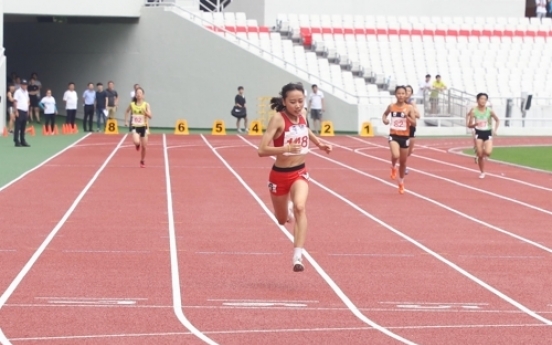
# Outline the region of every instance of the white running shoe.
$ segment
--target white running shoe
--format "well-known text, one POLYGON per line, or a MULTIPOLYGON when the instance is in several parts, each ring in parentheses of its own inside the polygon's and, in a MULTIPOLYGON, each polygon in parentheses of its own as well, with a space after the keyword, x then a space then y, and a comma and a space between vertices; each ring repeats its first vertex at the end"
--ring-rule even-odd
POLYGON ((296 259, 293 266, 293 271, 296 272, 300 272, 304 271, 304 265, 302 263, 302 259, 296 259))
POLYGON ((294 216, 293 205, 292 201, 288 201, 288 217, 287 222, 292 222, 294 220, 294 216))
POLYGON ((485 177, 485 173, 481 173, 479 176, 480 179, 484 179, 485 177))
POLYGON ((409 171, 409 170, 407 167, 405 170, 405 174, 408 175, 409 171))

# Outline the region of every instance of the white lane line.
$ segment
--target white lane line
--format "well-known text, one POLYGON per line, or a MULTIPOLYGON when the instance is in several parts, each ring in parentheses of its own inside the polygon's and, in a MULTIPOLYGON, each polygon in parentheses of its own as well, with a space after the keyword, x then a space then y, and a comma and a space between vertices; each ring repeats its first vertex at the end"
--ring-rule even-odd
MULTIPOLYGON (((392 332, 380 325, 365 316, 341 289, 322 268, 306 250, 304 250, 304 256, 318 273, 326 282, 336 294, 358 319, 367 324, 373 327, 382 333, 405 344, 414 345, 415 343, 392 332)), ((210 147, 212 151, 236 178, 257 202, 286 237, 293 243, 293 237, 287 229, 283 226, 279 225, 274 215, 260 198, 244 180, 217 151, 202 134, 202 137, 206 144, 210 147)), ((252 147, 256 148, 256 146, 238 134, 238 137, 252 147)))
POLYGON ((89 133, 63 149, 45 160, 36 166, 28 170, 23 173, 18 177, 7 183, 1 187, 0 188, 0 192, 6 189, 15 183, 31 173, 36 170, 45 165, 52 160, 75 146, 90 135, 90 133, 89 133))
MULTIPOLYGON (((486 175, 516 183, 520 184, 541 190, 552 191, 552 188, 549 188, 534 184, 521 180, 516 179, 491 173, 486 173, 486 175)), ((476 173, 479 173, 479 170, 475 169, 467 168, 467 167, 451 163, 440 160, 418 155, 416 154, 412 154, 413 157, 415 157, 433 162, 452 167, 476 173)), ((348 137, 352 139, 376 147, 386 147, 381 145, 371 143, 371 142, 367 141, 351 136, 348 137)), ((474 156, 469 156, 472 158, 474 156)), ((551 172, 546 172, 549 174, 551 172)))
MULTIPOLYGON (((100 175, 117 152, 128 135, 124 135, 123 137, 114 149, 81 192, 64 215, 44 241, 12 282, 4 293, 0 297, 0 311, 3 306, 39 258, 77 207, 88 191, 96 181, 100 175)), ((11 344, 0 328, 0 344, 7 345, 11 344)))
POLYGON ((208 344, 213 345, 219 345, 197 329, 185 316, 182 307, 182 300, 179 271, 178 258, 178 251, 176 241, 176 234, 173 209, 172 192, 170 169, 167 142, 165 133, 163 136, 163 145, 166 185, 167 201, 168 223, 171 269, 173 305, 173 310, 177 318, 181 323, 185 327, 194 335, 208 344))
MULTIPOLYGON (((262 329, 240 330, 216 331, 208 331, 204 333, 208 334, 220 335, 257 334, 283 333, 332 332, 370 331, 376 330, 372 327, 341 327, 337 328, 315 328, 289 329, 262 329)), ((121 334, 105 334, 91 335, 69 336, 36 337, 20 338, 14 338, 13 341, 41 341, 64 340, 91 339, 137 337, 167 337, 172 336, 193 335, 189 332, 162 332, 157 333, 143 333, 121 334)), ((389 329, 400 330, 414 330, 435 329, 439 330, 456 329, 494 328, 528 328, 537 327, 535 328, 550 327, 542 324, 470 324, 466 325, 437 325, 405 326, 390 326, 389 329)))
MULTIPOLYGON (((401 237, 432 256, 487 290, 530 316, 548 325, 552 325, 552 321, 548 320, 512 298, 503 293, 447 259, 405 234, 372 215, 353 202, 332 190, 312 179, 312 182, 344 202, 362 214, 401 237)), ((396 186, 388 182, 340 162, 323 156, 313 152, 312 154, 348 169, 376 180, 396 188, 396 186)), ((408 192, 413 195, 417 195, 413 192, 408 192)), ((429 199, 419 195, 420 198, 429 199)))
MULTIPOLYGON (((446 205, 437 201, 407 189, 407 192, 411 195, 431 203, 439 207, 447 210, 469 220, 506 235, 531 245, 549 253, 552 253, 552 248, 549 248, 541 244, 516 234, 510 232, 486 222, 480 220, 446 205)), ((345 164, 323 156, 313 152, 313 154, 318 156, 335 164, 380 182, 393 188, 397 188, 396 185, 382 179, 373 175, 360 170, 345 164)), ((354 150, 326 140, 326 141, 335 146, 350 151, 354 153, 354 150)))
POLYGON ((273 253, 267 252, 269 253, 257 252, 196 252, 196 254, 213 255, 281 255, 284 253, 273 253))
MULTIPOLYGON (((475 191, 484 194, 520 205, 530 209, 550 215, 552 215, 552 211, 547 210, 534 205, 510 198, 506 196, 475 187, 450 179, 427 172, 422 170, 409 167, 409 170, 417 172, 422 175, 428 176, 437 179, 456 185, 460 187, 475 191)), ((361 152, 364 149, 355 149, 354 153, 376 160, 386 163, 389 163, 389 160, 387 160, 361 152)))

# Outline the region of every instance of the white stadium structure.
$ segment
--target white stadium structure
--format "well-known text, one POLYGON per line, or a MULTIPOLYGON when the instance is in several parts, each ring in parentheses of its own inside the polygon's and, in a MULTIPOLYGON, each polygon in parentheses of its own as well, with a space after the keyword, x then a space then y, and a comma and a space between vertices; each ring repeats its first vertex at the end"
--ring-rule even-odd
MULTIPOLYGON (((465 135, 464 116, 480 91, 488 93, 493 107, 503 122, 501 133, 507 135, 550 135, 552 131, 552 72, 548 67, 552 60, 552 19, 526 18, 526 0, 461 1, 411 0, 390 1, 366 0, 232 0, 78 0, 2 0, 1 4, 3 13, 2 33, 3 51, 0 72, 0 88, 5 96, 7 74, 15 72, 24 77, 36 71, 44 84, 59 96, 71 80, 83 91, 87 83, 114 81, 120 94, 130 93, 133 84, 141 83, 156 111, 155 127, 172 127, 178 119, 186 119, 191 128, 210 128, 215 119, 231 120, 230 111, 237 86, 245 86, 249 107, 257 111, 252 118, 266 116, 262 98, 276 95, 283 84, 300 80, 308 89, 316 83, 327 97, 326 119, 332 121, 336 131, 358 132, 363 122, 372 121, 376 134, 384 134, 387 129, 380 122, 382 111, 393 98, 391 93, 396 85, 412 85, 417 93, 426 74, 441 75, 448 89, 439 94, 437 109, 431 109, 429 94, 416 94, 423 119, 418 129, 419 135, 465 135)), ((3 115, 0 128, 6 124, 3 115)))

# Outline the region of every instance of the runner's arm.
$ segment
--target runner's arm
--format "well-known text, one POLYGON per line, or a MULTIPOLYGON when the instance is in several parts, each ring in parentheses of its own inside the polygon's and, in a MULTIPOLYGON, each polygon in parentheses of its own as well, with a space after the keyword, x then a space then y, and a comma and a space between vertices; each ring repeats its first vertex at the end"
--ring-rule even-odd
POLYGON ((416 113, 411 105, 411 107, 409 109, 407 116, 408 119, 411 124, 411 125, 416 126, 416 125, 417 120, 416 113))
POLYGON ((496 132, 499 126, 500 122, 500 121, 498 117, 494 111, 495 110, 491 110, 491 116, 494 121, 494 127, 493 132, 497 133, 496 132))
POLYGON ((467 116, 466 125, 468 128, 475 128, 476 124, 474 122, 472 125, 473 115, 473 109, 472 109, 468 112, 467 116))
POLYGON ((258 153, 259 157, 264 157, 277 155, 282 154, 291 150, 290 145, 285 145, 281 147, 275 147, 270 145, 279 129, 284 127, 284 123, 283 119, 280 115, 276 114, 270 118, 267 128, 261 140, 261 142, 258 148, 258 153))
POLYGON ((382 122, 387 125, 388 123, 389 125, 389 120, 387 118, 391 111, 391 105, 389 105, 385 111, 382 116, 382 122))

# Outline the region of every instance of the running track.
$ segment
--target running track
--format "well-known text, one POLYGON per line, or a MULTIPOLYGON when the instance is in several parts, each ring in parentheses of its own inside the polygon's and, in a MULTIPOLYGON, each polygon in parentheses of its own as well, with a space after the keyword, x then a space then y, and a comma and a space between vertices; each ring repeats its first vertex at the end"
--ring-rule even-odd
MULTIPOLYGON (((469 139, 432 140, 420 138, 405 184, 408 193, 399 196, 395 181, 390 181, 388 155, 384 138, 333 137, 324 139, 335 145, 330 156, 313 149, 307 160, 312 180, 308 204, 309 228, 306 270, 300 274, 291 272, 291 234, 273 220, 266 181, 273 160, 258 158, 254 148, 260 138, 233 136, 151 136, 146 170, 137 168, 138 157, 128 137, 92 135, 0 192, 0 202, 5 206, 0 218, 0 344, 445 344, 479 344, 514 343, 549 344, 552 338, 552 242, 550 234, 552 180, 550 174, 489 162, 487 179, 479 180, 473 159, 450 153, 449 149, 471 146, 469 139)), ((550 138, 516 139, 497 138, 496 145, 552 144, 550 138)))

